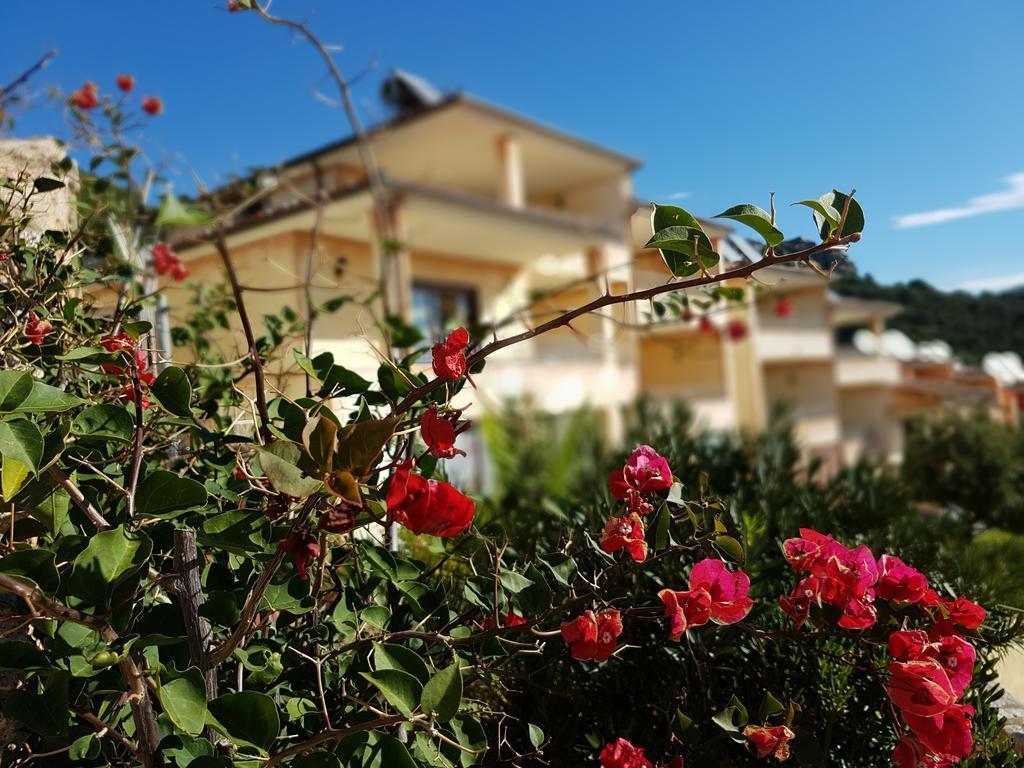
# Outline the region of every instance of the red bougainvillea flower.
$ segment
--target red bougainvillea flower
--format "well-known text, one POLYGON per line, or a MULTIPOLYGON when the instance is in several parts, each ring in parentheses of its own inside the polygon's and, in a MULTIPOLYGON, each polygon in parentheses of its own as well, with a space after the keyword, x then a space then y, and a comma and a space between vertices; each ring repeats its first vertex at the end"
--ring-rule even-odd
POLYGON ((793 313, 793 302, 789 297, 783 296, 778 299, 775 304, 773 310, 776 317, 783 318, 787 318, 793 313))
POLYGON ((878 581, 875 587, 877 596, 889 600, 910 603, 917 603, 922 599, 928 587, 927 578, 919 571, 907 565, 900 558, 886 554, 879 557, 877 565, 878 581))
POLYGON ((799 529, 800 537, 786 540, 783 545, 784 554, 792 569, 796 572, 810 572, 815 564, 824 558, 831 549, 838 544, 831 536, 825 535, 808 528, 799 529))
MULTIPOLYGON (((527 618, 517 615, 514 611, 510 610, 501 617, 501 622, 500 626, 508 628, 512 628, 523 625, 527 623, 527 618)), ((486 630, 496 629, 498 626, 493 615, 486 617, 481 624, 482 628, 486 630)))
POLYGON ((634 512, 630 512, 626 517, 609 517, 604 527, 600 540, 600 546, 606 553, 611 554, 620 549, 625 548, 635 562, 643 562, 646 558, 648 546, 645 540, 645 530, 640 516, 634 512))
POLYGON ((152 262, 154 270, 159 275, 164 276, 169 274, 175 281, 180 281, 186 278, 189 273, 188 269, 181 261, 179 256, 165 243, 158 243, 152 247, 152 262))
POLYGON ((450 537, 460 534, 468 528, 472 521, 475 509, 473 501, 450 485, 444 482, 412 474, 410 462, 405 462, 392 475, 386 497, 386 501, 390 519, 401 524, 416 534, 424 533, 440 537, 450 537))
POLYGON ((877 611, 873 603, 873 594, 869 594, 850 599, 843 608, 843 612, 837 622, 839 626, 846 629, 861 630, 870 627, 875 623, 877 616, 877 611))
POLYGON ((43 344, 47 335, 52 331, 52 325, 49 321, 40 319, 34 312, 28 312, 27 319, 24 329, 24 337, 30 343, 38 346, 43 344))
POLYGON ((236 0, 229 0, 227 4, 227 10, 230 12, 236 12, 241 10, 241 4, 236 0))
POLYGON ((299 577, 303 580, 308 580, 308 572, 309 564, 320 555, 320 547, 315 537, 306 531, 302 533, 293 533, 289 538, 280 540, 277 547, 292 559, 299 577))
POLYGON ((972 706, 959 704, 950 707, 936 717, 920 717, 904 712, 904 718, 908 726, 923 746, 936 757, 954 762, 969 755, 973 748, 973 741, 970 718, 975 714, 972 706))
POLYGON ((741 320, 732 320, 727 325, 726 329, 727 335, 730 341, 738 342, 746 338, 748 334, 748 328, 746 323, 741 320))
MULTIPOLYGON (((141 400, 141 407, 144 411, 151 405, 146 394, 147 388, 152 385, 155 380, 155 375, 149 371, 139 371, 140 389, 142 393, 141 400)), ((136 403, 136 397, 135 388, 133 382, 129 381, 123 385, 120 394, 121 401, 136 403)))
POLYGON ((149 115, 154 116, 161 114, 164 108, 162 100, 156 96, 151 96, 142 98, 142 110, 149 115))
POLYGON ((757 757, 761 758, 773 756, 780 761, 787 760, 790 756, 789 742, 794 738, 795 734, 787 727, 783 725, 771 727, 766 727, 749 725, 744 729, 743 734, 753 748, 757 757))
POLYGON ((906 734, 901 739, 893 753, 892 760, 896 768, 947 768, 954 764, 952 760, 933 754, 912 735, 906 734))
POLYGON ((666 589, 659 591, 658 596, 662 601, 665 607, 665 616, 670 618, 669 639, 677 642, 689 628, 706 624, 710 618, 711 597, 706 590, 702 589, 687 591, 676 591, 666 589))
POLYGON ((469 342, 469 334, 465 328, 460 327, 451 332, 445 341, 434 344, 432 348, 432 367, 435 374, 443 380, 455 380, 465 375, 467 368, 465 350, 469 342))
POLYGON ((617 638, 623 632, 619 611, 614 609, 607 609, 595 614, 592 610, 588 610, 574 620, 562 624, 560 629, 563 640, 568 644, 573 658, 579 660, 606 661, 615 650, 617 638))
POLYGON ((130 74, 118 74, 116 78, 116 84, 121 91, 128 93, 132 91, 134 87, 134 77, 130 74))
POLYGON ((715 327, 711 320, 706 316, 701 316, 698 322, 698 330, 700 333, 711 334, 717 333, 715 327))
POLYGON ((889 664, 890 679, 887 686, 887 691, 890 699, 904 714, 927 718, 938 716, 955 703, 957 695, 950 682, 947 673, 937 661, 930 660, 903 662, 893 662, 889 664))
POLYGON ((808 576, 801 580, 790 594, 779 599, 779 605, 799 629, 808 618, 811 604, 821 604, 822 580, 813 576, 808 576))
POLYGON ((96 84, 91 82, 87 82, 83 84, 82 88, 72 93, 71 100, 78 109, 85 110, 89 110, 95 108, 98 104, 98 90, 96 84))
POLYGON ((600 757, 602 768, 653 768, 651 762, 644 755, 643 747, 637 747, 627 740, 621 737, 606 745, 602 750, 600 757))
POLYGON ((958 697, 963 694, 972 677, 976 658, 976 651, 970 643, 958 635, 945 636, 933 641, 926 633, 920 630, 894 631, 888 639, 888 649, 891 656, 898 661, 915 661, 936 660, 946 673, 953 690, 958 697))
POLYGON ((748 595, 750 584, 749 576, 742 571, 730 572, 721 560, 710 558, 701 561, 694 565, 689 578, 690 591, 704 589, 710 597, 710 619, 719 624, 731 624, 742 620, 750 611, 754 602, 748 595))
MULTIPOLYGON (((134 340, 122 331, 114 335, 108 334, 103 336, 100 341, 101 346, 108 352, 124 352, 132 355, 136 367, 141 371, 148 367, 148 358, 144 350, 140 349, 134 340)), ((106 373, 116 375, 123 373, 125 369, 124 365, 112 363, 104 363, 100 366, 106 373)))
POLYGON ((470 427, 470 422, 459 422, 460 411, 454 411, 444 415, 439 415, 436 406, 432 404, 423 413, 420 420, 421 435, 431 454, 436 457, 449 459, 458 454, 465 456, 465 451, 455 448, 456 436, 470 427))
POLYGON ((186 279, 189 275, 189 269, 181 262, 179 261, 173 265, 170 272, 171 278, 177 282, 179 282, 186 279))
POLYGON ((933 636, 953 634, 958 627, 967 630, 974 630, 981 626, 986 616, 986 610, 981 606, 963 597, 958 597, 954 600, 937 598, 935 602, 934 625, 932 631, 933 636))

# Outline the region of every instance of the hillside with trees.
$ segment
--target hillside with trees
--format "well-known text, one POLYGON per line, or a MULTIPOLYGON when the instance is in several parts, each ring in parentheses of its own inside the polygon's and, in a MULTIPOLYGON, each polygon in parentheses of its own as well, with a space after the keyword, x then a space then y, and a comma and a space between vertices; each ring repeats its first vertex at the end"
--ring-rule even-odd
POLYGON ((978 363, 987 351, 1014 351, 1024 356, 1024 286, 998 293, 986 292, 975 294, 964 291, 943 291, 920 279, 892 285, 881 285, 870 275, 861 275, 852 272, 836 276, 832 283, 838 293, 849 296, 895 302, 903 306, 903 311, 888 321, 888 326, 902 331, 915 341, 944 339, 966 363, 978 363))

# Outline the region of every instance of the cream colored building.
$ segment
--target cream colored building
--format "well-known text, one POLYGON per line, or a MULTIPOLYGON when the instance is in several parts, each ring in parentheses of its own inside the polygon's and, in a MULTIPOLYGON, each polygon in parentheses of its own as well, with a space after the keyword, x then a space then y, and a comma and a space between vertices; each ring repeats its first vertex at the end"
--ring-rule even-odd
MULTIPOLYGON (((386 278, 392 290, 392 306, 434 339, 458 324, 496 325, 498 336, 513 334, 600 295, 664 283, 670 276, 658 253, 641 250, 650 235, 650 207, 636 205, 631 177, 639 161, 465 95, 421 98, 412 82, 412 106, 370 132, 369 139, 390 199, 388 226, 401 246, 395 260, 385 260, 382 231, 356 142, 350 139, 322 147, 257 176, 244 194, 239 184, 217 193, 240 206, 226 226, 226 239, 254 318, 289 307, 304 315, 307 298, 302 286, 312 251, 314 304, 341 294, 370 296, 386 278), (318 225, 314 199, 325 200, 318 225)), ((544 410, 560 414, 588 404, 603 414, 612 437, 620 433, 621 409, 642 394, 657 402, 688 400, 702 425, 725 430, 762 430, 775 406, 786 406, 803 450, 829 468, 863 457, 898 460, 902 450, 902 419, 934 398, 907 390, 905 365, 885 354, 865 355, 836 345, 836 326, 858 324, 880 334, 895 307, 835 298, 822 278, 804 267, 786 266, 760 271, 758 283, 738 282, 747 300, 710 315, 716 331, 700 331, 696 319, 642 329, 647 307, 620 306, 496 353, 466 395, 477 408, 495 407, 508 397, 527 397, 544 410), (748 328, 745 338, 733 341, 723 329, 738 319, 748 328), (783 295, 792 309, 782 318, 773 310, 783 295)), ((353 303, 315 324, 313 354, 330 350, 338 362, 372 380, 380 362, 377 323, 383 307, 353 303)), ((179 233, 175 247, 199 282, 218 285, 225 279, 217 253, 201 232, 179 233)), ((705 228, 723 257, 722 268, 759 255, 727 227, 708 222, 705 228)), ((301 394, 305 378, 288 359, 274 374, 275 389, 291 396, 301 394)), ((186 288, 170 283, 164 290, 173 314, 186 312, 186 288)), ((240 356, 239 333, 221 337, 223 359, 240 356)))

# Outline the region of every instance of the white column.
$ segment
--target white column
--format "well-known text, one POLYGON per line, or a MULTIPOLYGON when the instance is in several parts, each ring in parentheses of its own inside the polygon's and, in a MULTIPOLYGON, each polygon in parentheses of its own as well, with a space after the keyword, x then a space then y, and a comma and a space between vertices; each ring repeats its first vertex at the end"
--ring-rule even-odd
POLYGON ((498 138, 497 147, 499 164, 498 199, 501 203, 517 209, 525 208, 526 196, 521 144, 518 137, 513 134, 503 134, 498 138))

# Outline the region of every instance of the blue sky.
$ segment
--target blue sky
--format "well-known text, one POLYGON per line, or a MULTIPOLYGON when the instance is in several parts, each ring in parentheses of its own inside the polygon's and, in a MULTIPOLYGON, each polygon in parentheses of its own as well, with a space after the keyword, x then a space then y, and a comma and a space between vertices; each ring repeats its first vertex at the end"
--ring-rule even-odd
MULTIPOLYGON (((376 86, 390 65, 417 72, 445 89, 461 89, 645 160, 636 177, 637 195, 665 202, 672 196, 699 215, 711 215, 739 201, 766 205, 770 190, 783 202, 854 186, 869 218, 864 240, 852 254, 860 267, 886 282, 922 276, 943 287, 1024 284, 1024 260, 1015 230, 1024 220, 1024 174, 1024 151, 1020 140, 1024 103, 1019 53, 1024 4, 1016 1, 811 3, 695 2, 631 3, 521 0, 511 3, 276 0, 274 12, 306 19, 328 41, 342 46, 337 61, 349 76, 377 63, 356 87, 364 118, 376 118, 376 86)), ((314 98, 314 90, 331 91, 313 52, 250 14, 228 14, 220 0, 107 0, 103 2, 7 0, 0 9, 0 27, 7 30, 0 83, 54 46, 61 54, 34 83, 73 89, 87 78, 111 88, 116 72, 134 72, 140 93, 160 93, 168 111, 148 125, 148 140, 154 154, 166 153, 213 184, 226 174, 282 159, 347 133, 342 114, 314 98)), ((55 112, 28 113, 15 130, 21 136, 55 129, 55 112)), ((804 210, 782 208, 780 224, 789 235, 813 233, 804 210)), ((186 192, 192 184, 184 172, 179 187, 186 192)))

